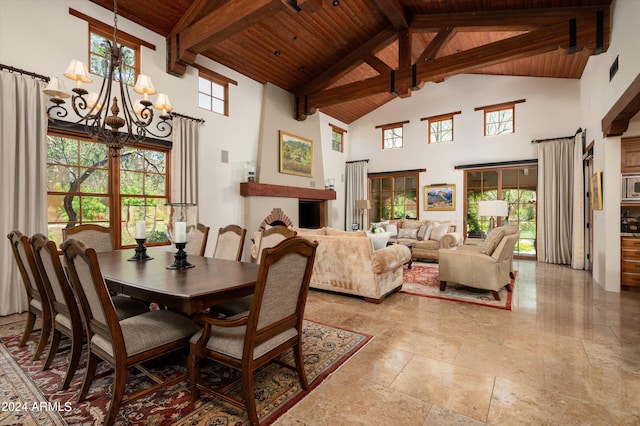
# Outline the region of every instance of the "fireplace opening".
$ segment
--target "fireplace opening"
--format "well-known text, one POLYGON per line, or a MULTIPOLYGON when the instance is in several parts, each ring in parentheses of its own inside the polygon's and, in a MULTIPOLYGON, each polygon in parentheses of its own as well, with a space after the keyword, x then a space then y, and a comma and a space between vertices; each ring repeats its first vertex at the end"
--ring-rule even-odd
POLYGON ((316 201, 299 200, 299 227, 302 228, 317 229, 321 227, 321 208, 322 202, 316 201))

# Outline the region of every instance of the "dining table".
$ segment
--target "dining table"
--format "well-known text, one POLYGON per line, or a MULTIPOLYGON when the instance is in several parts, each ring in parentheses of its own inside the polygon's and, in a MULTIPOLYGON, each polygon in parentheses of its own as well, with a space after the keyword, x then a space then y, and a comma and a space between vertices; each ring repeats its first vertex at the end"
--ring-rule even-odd
POLYGON ((188 261, 195 267, 178 270, 166 268, 173 263, 175 253, 161 248, 149 248, 146 253, 153 258, 145 261, 129 261, 134 254, 133 250, 119 250, 97 253, 102 275, 110 291, 125 294, 137 299, 149 302, 191 315, 216 304, 226 302, 252 294, 255 287, 259 265, 254 263, 217 259, 201 256, 188 255, 188 261))

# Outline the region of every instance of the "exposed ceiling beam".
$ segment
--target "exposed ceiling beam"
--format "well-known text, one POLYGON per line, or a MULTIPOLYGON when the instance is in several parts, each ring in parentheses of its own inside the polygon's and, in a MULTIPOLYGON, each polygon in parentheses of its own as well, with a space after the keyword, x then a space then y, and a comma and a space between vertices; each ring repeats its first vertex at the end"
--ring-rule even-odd
POLYGON ((426 61, 432 60, 439 54, 442 49, 453 37, 456 33, 456 29, 453 27, 448 27, 440 30, 421 54, 416 60, 416 64, 426 61))
MULTIPOLYGON (((512 60, 528 57, 560 49, 568 53, 570 46, 569 22, 562 22, 510 38, 429 61, 416 64, 416 78, 418 82, 433 81, 458 74, 472 71, 476 69, 512 60)), ((304 119, 312 111, 319 108, 382 93, 389 92, 391 85, 391 72, 361 81, 313 93, 299 93, 295 118, 304 119)), ((576 45, 576 51, 586 49, 592 52, 596 49, 596 20, 591 17, 580 16, 577 20, 576 45)), ((412 77, 411 72, 399 68, 395 73, 395 86, 404 81, 410 81, 412 77)))
POLYGON ((402 5, 399 0, 374 0, 374 3, 379 10, 385 15, 390 22, 392 26, 397 30, 395 31, 400 31, 408 28, 409 24, 406 13, 402 5))
POLYGON ((640 75, 638 75, 604 117, 601 122, 602 129, 604 137, 620 136, 624 134, 627 130, 631 119, 640 112, 640 75))
POLYGON ((372 53, 364 55, 362 59, 375 70, 380 74, 391 71, 391 67, 390 67, 384 62, 377 57, 372 53))

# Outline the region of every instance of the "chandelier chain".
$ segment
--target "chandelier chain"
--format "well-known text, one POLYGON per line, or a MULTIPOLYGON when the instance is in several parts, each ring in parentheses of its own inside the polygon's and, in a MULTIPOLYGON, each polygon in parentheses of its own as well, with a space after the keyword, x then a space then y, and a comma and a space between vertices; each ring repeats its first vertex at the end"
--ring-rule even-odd
POLYGON ((118 31, 117 25, 118 21, 117 10, 117 0, 114 0, 114 30, 113 34, 114 46, 118 47, 117 46, 117 29, 118 31))

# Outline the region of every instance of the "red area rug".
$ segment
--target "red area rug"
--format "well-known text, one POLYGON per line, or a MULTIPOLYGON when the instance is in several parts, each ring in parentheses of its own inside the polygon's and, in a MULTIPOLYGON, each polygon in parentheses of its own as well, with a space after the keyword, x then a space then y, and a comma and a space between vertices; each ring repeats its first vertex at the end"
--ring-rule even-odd
MULTIPOLYGON (((82 361, 68 391, 61 391, 60 386, 66 372, 68 352, 59 353, 48 371, 41 371, 47 353, 38 361, 31 361, 40 332, 34 332, 26 346, 19 348, 20 334, 0 338, 0 403, 4 404, 0 413, 0 425, 32 424, 47 425, 79 425, 102 424, 111 393, 113 373, 93 381, 87 400, 76 404, 77 393, 81 386, 86 364, 82 361)), ((270 424, 299 401, 367 343, 373 337, 310 321, 304 321, 303 350, 307 375, 310 385, 309 392, 302 389, 295 372, 276 363, 268 363, 254 375, 255 395, 261 424, 270 424)), ((120 425, 248 425, 248 418, 243 410, 203 393, 201 401, 190 403, 189 381, 187 380, 174 386, 168 387, 122 405, 116 423, 120 425)), ((202 373, 208 383, 213 386, 232 383, 233 392, 241 398, 241 385, 238 372, 220 364, 211 362, 203 364, 202 373)), ((163 377, 171 377, 186 372, 186 361, 177 355, 170 355, 161 362, 146 365, 152 372, 163 377)), ((129 372, 125 396, 151 384, 149 378, 129 372)), ((287 364, 294 365, 292 351, 281 358, 287 364)), ((19 328, 21 333, 24 322, 12 325, 14 333, 19 328)), ((6 326, 1 326, 0 336, 7 336, 6 326)), ((105 363, 101 363, 99 372, 107 370, 105 363)))
MULTIPOLYGON (((403 286, 399 292, 432 298, 452 301, 483 306, 500 309, 508 310, 512 310, 512 297, 513 293, 508 291, 503 287, 499 292, 501 300, 497 302, 490 291, 468 287, 457 283, 447 283, 446 290, 442 293, 439 288, 439 273, 437 264, 429 265, 421 265, 413 263, 412 269, 404 268, 403 275, 403 286)), ((511 280, 512 286, 515 286, 515 278, 511 280)), ((514 271, 514 276, 517 276, 517 271, 514 271)))

